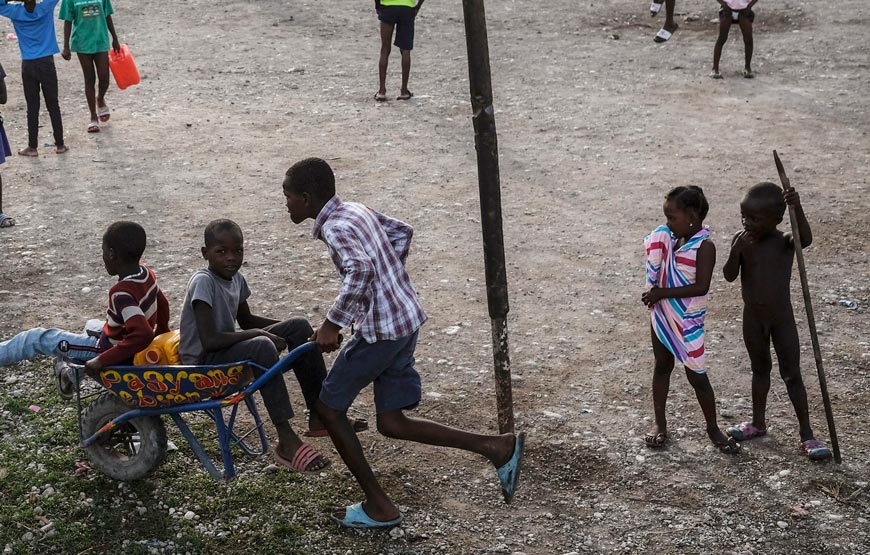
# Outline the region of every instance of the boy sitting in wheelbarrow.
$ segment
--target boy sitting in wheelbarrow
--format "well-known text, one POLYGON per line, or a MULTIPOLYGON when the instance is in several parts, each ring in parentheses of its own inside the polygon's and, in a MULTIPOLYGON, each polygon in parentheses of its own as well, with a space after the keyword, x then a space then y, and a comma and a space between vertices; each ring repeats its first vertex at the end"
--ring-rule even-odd
MULTIPOLYGON (((0 366, 5 366, 41 355, 64 357, 85 362, 85 371, 90 375, 97 375, 104 366, 131 364, 134 355, 148 347, 155 335, 168 331, 169 309, 168 302, 156 282, 156 276, 150 268, 140 264, 140 259, 146 247, 146 232, 139 224, 121 220, 110 225, 102 237, 102 257, 107 273, 118 277, 118 281, 110 290, 105 322, 92 330, 91 320, 83 333, 74 333, 54 328, 36 328, 20 333, 11 339, 0 343, 0 366)), ((77 378, 72 371, 59 357, 54 369, 60 396, 68 401, 74 394, 74 384, 77 378)))
MULTIPOLYGON (((240 270, 244 257, 243 230, 232 220, 221 219, 210 222, 205 230, 202 254, 209 268, 197 271, 190 279, 181 314, 179 352, 184 365, 205 365, 250 360, 267 369, 278 361, 278 354, 285 348, 292 349, 306 342, 314 333, 306 318, 293 318, 282 322, 252 314, 247 301, 251 292, 240 270), (236 322, 241 330, 236 332, 236 322)), ((318 471, 329 466, 329 461, 300 439, 288 422, 294 414, 282 375, 266 383, 261 390, 264 403, 278 433, 278 443, 274 454, 277 463, 300 472, 318 471)), ((308 436, 327 436, 316 410, 316 403, 327 371, 321 354, 315 351, 302 356, 293 368, 310 412, 308 436)), ((353 422, 355 431, 367 429, 367 423, 363 420, 353 422)))

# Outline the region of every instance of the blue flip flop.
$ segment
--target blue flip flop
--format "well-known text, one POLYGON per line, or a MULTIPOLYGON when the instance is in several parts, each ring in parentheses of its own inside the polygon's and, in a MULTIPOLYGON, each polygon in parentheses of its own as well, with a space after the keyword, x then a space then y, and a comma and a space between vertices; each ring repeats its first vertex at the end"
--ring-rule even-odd
POLYGON ((525 436, 524 431, 516 435, 514 452, 510 460, 502 466, 496 469, 498 474, 503 496, 506 503, 510 503, 515 493, 519 478, 524 448, 525 436))
POLYGON ((401 515, 395 519, 388 521, 377 521, 368 516, 362 506, 362 502, 345 507, 345 514, 342 519, 334 515, 330 515, 332 519, 336 521, 342 528, 363 529, 378 529, 391 528, 399 525, 403 520, 403 516, 401 515))

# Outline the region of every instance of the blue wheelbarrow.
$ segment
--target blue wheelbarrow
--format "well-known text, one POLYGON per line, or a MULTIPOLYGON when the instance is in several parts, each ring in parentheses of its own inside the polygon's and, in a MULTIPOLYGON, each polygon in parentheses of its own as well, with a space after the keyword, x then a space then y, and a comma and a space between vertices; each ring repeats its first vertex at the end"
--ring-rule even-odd
MULTIPOLYGON (((199 460, 213 478, 228 480, 236 476, 232 452, 235 447, 252 458, 268 453, 269 445, 253 396, 267 381, 288 371, 300 356, 317 348, 316 343, 310 342, 295 348, 268 369, 249 361, 209 366, 120 366, 103 368, 96 380, 102 386, 98 391, 87 394, 82 391, 82 380, 78 380, 76 391, 79 433, 83 448, 94 466, 113 479, 127 481, 144 478, 154 471, 162 462, 167 450, 167 434, 162 416, 169 415, 189 444, 199 460), (223 470, 217 467, 185 421, 182 415, 202 410, 216 425, 223 470), (253 418, 254 426, 246 432, 236 433, 238 410, 243 403, 253 418), (252 446, 245 440, 255 433, 260 445, 252 446), (261 369, 264 373, 251 382, 253 368, 261 369), (82 401, 92 397, 97 398, 84 409, 82 401)), ((67 361, 68 365, 83 375, 84 366, 67 361)))

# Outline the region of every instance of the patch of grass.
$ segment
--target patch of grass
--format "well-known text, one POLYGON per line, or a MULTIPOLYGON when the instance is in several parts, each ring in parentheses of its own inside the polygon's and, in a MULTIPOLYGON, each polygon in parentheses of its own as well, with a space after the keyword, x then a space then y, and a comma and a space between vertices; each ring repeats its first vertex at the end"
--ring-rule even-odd
MULTIPOLYGON (((11 395, 12 387, 0 383, 0 414, 8 410, 0 421, 0 551, 9 545, 14 553, 26 555, 101 553, 150 554, 155 549, 169 553, 222 554, 269 552, 310 555, 321 551, 312 547, 322 535, 321 525, 334 530, 326 517, 327 507, 344 498, 345 480, 333 474, 308 480, 284 471, 267 473, 262 471, 268 460, 252 460, 239 454, 235 459, 240 476, 231 482, 214 481, 168 418, 166 422, 171 438, 180 448, 168 454, 164 463, 149 479, 128 483, 115 482, 95 470, 76 473, 80 462, 88 459, 79 442, 75 405, 58 400, 52 383, 13 384, 16 389, 28 389, 27 401, 11 395), (41 406, 37 413, 28 408, 32 403, 41 406)), ((192 430, 219 463, 214 423, 205 417, 188 418, 192 430)), ((34 382, 48 370, 31 372, 34 382)))

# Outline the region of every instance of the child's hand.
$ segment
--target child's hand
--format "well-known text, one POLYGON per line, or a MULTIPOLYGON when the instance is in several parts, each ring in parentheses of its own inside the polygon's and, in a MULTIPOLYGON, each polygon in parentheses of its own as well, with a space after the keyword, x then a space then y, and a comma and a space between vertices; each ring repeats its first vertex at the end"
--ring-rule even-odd
POLYGON ((642 294, 642 301, 647 307, 651 307, 664 297, 662 289, 657 287, 653 287, 653 288, 649 290, 642 294))
POLYGON ((323 324, 315 331, 311 339, 317 343, 321 351, 325 353, 333 352, 339 348, 341 342, 340 331, 340 327, 326 319, 323 324))
POLYGON ((98 378, 99 374, 103 367, 103 365, 99 357, 94 357, 86 362, 85 367, 85 372, 93 378, 98 378))
POLYGON ((70 49, 65 47, 62 51, 61 54, 62 58, 68 61, 71 59, 71 53, 70 49))
POLYGON ((783 194, 785 202, 790 206, 797 208, 801 206, 798 192, 793 187, 788 189, 784 190, 783 194))
POLYGON ((287 344, 284 339, 265 330, 261 330, 261 335, 271 340, 279 353, 283 351, 287 346, 287 344))
POLYGON ((751 234, 744 230, 737 233, 732 240, 731 248, 734 252, 734 250, 739 251, 748 246, 754 243, 754 239, 751 234))
POLYGON ((117 38, 113 38, 112 43, 112 47, 115 53, 120 53, 121 48, 120 45, 119 41, 117 38))

